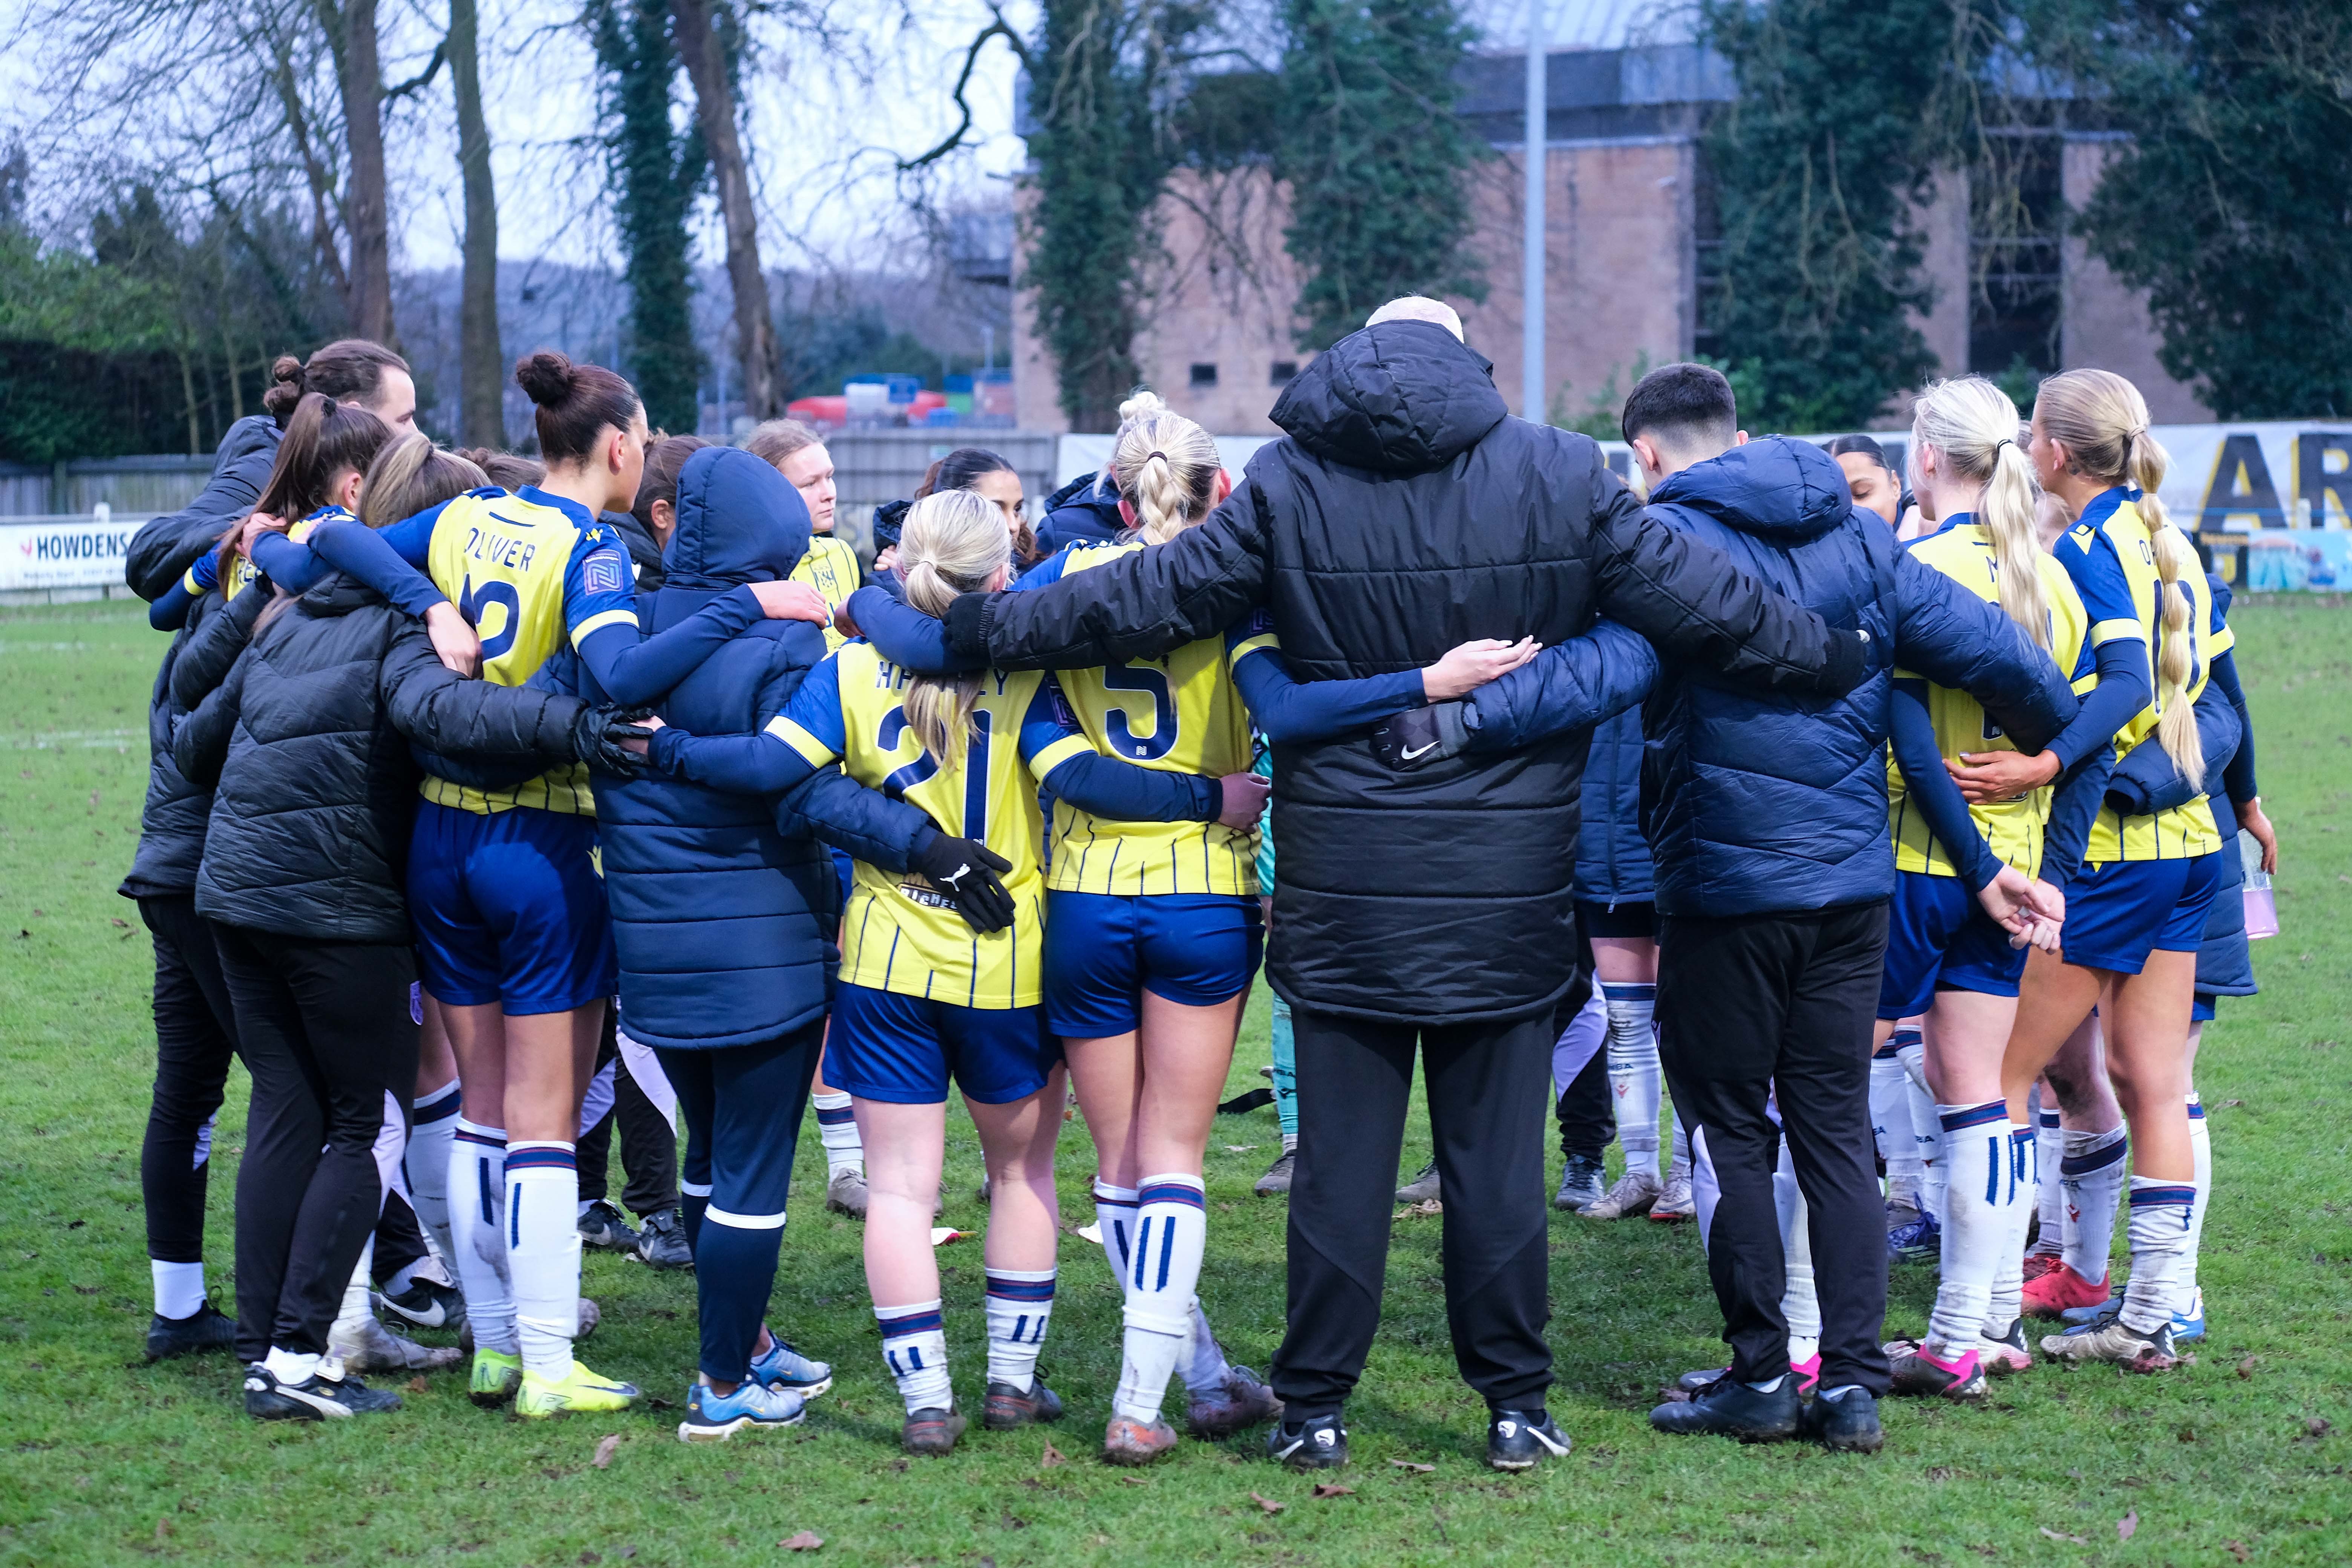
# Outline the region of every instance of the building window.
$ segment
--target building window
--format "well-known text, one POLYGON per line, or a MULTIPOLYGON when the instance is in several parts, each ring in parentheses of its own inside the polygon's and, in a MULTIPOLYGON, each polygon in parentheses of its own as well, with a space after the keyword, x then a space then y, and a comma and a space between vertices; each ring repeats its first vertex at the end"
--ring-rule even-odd
POLYGON ((1990 152, 1970 175, 1970 290, 1969 368, 1996 378, 2036 379, 2059 368, 2062 328, 2063 237, 2062 135, 2052 127, 2021 125, 2000 130, 1988 137, 1990 152))
POLYGON ((1218 368, 1214 363, 1194 363, 1190 365, 1189 384, 1194 390, 1214 388, 1218 384, 1218 368))
POLYGON ((1279 360, 1272 363, 1268 384, 1277 387, 1286 386, 1297 375, 1298 367, 1296 361, 1279 360))

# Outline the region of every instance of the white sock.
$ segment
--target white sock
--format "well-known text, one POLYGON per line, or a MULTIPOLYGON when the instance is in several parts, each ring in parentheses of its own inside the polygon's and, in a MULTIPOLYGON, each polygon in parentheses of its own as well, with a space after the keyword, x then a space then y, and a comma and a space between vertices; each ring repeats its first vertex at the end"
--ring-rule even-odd
POLYGON ((2194 1185, 2135 1175, 2130 1176, 2130 1215, 2127 1223, 2132 1268, 2121 1307, 2122 1323, 2137 1333, 2150 1334, 2169 1322, 2186 1281, 2197 1193, 2194 1185))
POLYGON ((2021 1194, 2013 1211, 2003 1214, 2004 1229, 1995 1259, 1985 1321, 1987 1335, 1997 1338, 2005 1334, 2022 1314, 2023 1245, 2038 1203, 2039 1186, 2033 1180, 2038 1153, 2036 1133, 2021 1128, 2011 1131, 2011 1168, 2016 1173, 2021 1194))
POLYGON ((1690 1176, 1695 1170, 1692 1142, 1677 1109, 1672 1112, 1670 1123, 1671 1152, 1670 1175, 1690 1176))
POLYGON ((1785 1285, 1781 1305, 1788 1330, 1788 1353, 1792 1365, 1817 1356, 1822 1329, 1810 1242, 1808 1207, 1796 1175, 1791 1153, 1785 1135, 1772 1183, 1784 1254, 1785 1285))
POLYGON ((374 1321, 370 1298, 374 1237, 371 1235, 364 1246, 346 1289, 330 1331, 330 1341, 362 1331, 362 1326, 374 1321))
POLYGON ((1006 1383, 1025 1394, 1034 1383, 1035 1366, 1053 1309, 1056 1270, 1024 1271, 987 1268, 985 1309, 988 1341, 988 1378, 991 1384, 1006 1383))
POLYGON ((581 1243, 576 1219, 578 1183, 574 1145, 567 1142, 518 1142, 509 1146, 506 1164, 508 1193, 507 1239, 517 1328, 525 1372, 556 1383, 569 1377, 573 1366, 572 1342, 577 1332, 581 1243))
POLYGON ((1974 1105, 1939 1104, 1937 1110, 1948 1180, 1942 1233, 1940 1278, 1926 1338, 1927 1348, 1939 1362, 1958 1362, 1975 1348, 1988 1317, 1992 1283, 2010 1228, 2010 1216, 2028 1214, 2033 1194, 2013 1165, 2015 1128, 2001 1100, 1974 1105))
POLYGON ((2103 1132, 2064 1131, 2062 1181, 2066 1209, 2063 1235, 2063 1263, 2084 1279, 2095 1283, 2106 1278, 2116 1215, 2124 1187, 2127 1146, 2126 1130, 2120 1127, 2103 1132))
POLYGON ((1100 1246, 1114 1279, 1124 1296, 1131 1293, 1129 1268, 1137 1219, 1137 1190, 1118 1187, 1097 1179, 1094 1191, 1100 1246))
POLYGON ((2190 1218, 2184 1268, 2184 1285, 2176 1309, 2184 1315, 2193 1313, 2198 1283, 2199 1255, 2202 1228, 2211 1193, 2212 1169, 2209 1123, 2199 1094, 2193 1089, 2187 1095, 2196 1194, 2190 1218))
POLYGON ((191 1317, 203 1307, 206 1300, 204 1263, 200 1260, 193 1263, 173 1263, 150 1259, 155 1315, 173 1321, 191 1317))
MULTIPOLYGON (((925 1302, 874 1308, 881 1330, 884 1357, 908 1412, 950 1407, 952 1398, 940 1299, 925 1302)), ((992 1361, 994 1354, 994 1338, 992 1333, 992 1361)))
POLYGON ((1924 1065, 1924 1046, 1913 1031, 1898 1032, 1898 1058, 1906 1075, 1914 1146, 1921 1161, 1920 1210, 1935 1218, 1939 1226, 1944 1223, 1946 1173, 1942 1165, 1942 1136, 1934 1097, 1927 1087, 1924 1065))
POLYGON ((422 1226, 443 1258, 453 1262, 457 1254, 452 1227, 450 1191, 451 1149, 459 1123, 460 1087, 454 1081, 421 1099, 415 1107, 404 1163, 410 1197, 422 1226))
POLYGON ((1870 1069, 1870 1103, 1874 1141, 1886 1167, 1886 1196, 1890 1201, 1917 1205, 1921 1180, 1921 1166, 1917 1149, 1913 1142, 1907 1079, 1891 1039, 1885 1054, 1874 1056, 1870 1069))
POLYGON ((293 1352, 273 1346, 265 1356, 264 1366, 279 1384, 298 1384, 306 1381, 318 1372, 322 1357, 318 1354, 293 1352))
POLYGON ((1607 1013, 1607 1070, 1615 1107, 1618 1133, 1628 1172, 1659 1176, 1659 1124, 1663 1091, 1661 1064, 1654 1026, 1656 985, 1604 984, 1600 987, 1607 1013))
POLYGON ((1190 1338, 1179 1363, 1179 1373, 1189 1392, 1202 1394, 1222 1390, 1231 1367, 1195 1294, 1189 1308, 1190 1338))
POLYGON ((2034 1167, 2038 1186, 2038 1232, 2033 1249, 2037 1254, 2055 1256, 2063 1250, 2066 1201, 2059 1175, 2064 1155, 2064 1142, 2059 1110, 2053 1106, 2044 1106, 2037 1111, 2034 1167))
POLYGON ((454 1241, 452 1258, 478 1348, 512 1355, 520 1350, 505 1221, 507 1209, 506 1137, 503 1129, 481 1126, 460 1118, 452 1138, 445 1193, 454 1241))
POLYGON ((845 1092, 817 1093, 812 1097, 819 1121, 821 1142, 826 1161, 828 1180, 845 1169, 865 1170, 861 1136, 855 1119, 851 1096, 845 1092))
POLYGON ((1134 1238, 1128 1262, 1121 1376, 1113 1400, 1116 1415, 1148 1423, 1159 1421, 1168 1383, 1192 1333, 1191 1309, 1205 1247, 1205 1207, 1202 1177, 1183 1173, 1166 1173, 1145 1177, 1138 1192, 1134 1238))

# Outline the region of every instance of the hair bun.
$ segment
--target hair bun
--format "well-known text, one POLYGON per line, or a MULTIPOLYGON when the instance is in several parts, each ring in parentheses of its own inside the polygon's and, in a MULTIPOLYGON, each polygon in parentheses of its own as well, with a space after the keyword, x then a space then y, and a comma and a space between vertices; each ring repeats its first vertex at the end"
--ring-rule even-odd
POLYGON ((514 380, 538 406, 548 406, 562 404, 572 390, 574 367, 567 356, 556 351, 542 350, 527 356, 516 363, 514 380))
POLYGON ((1162 398, 1147 387, 1139 387, 1118 405, 1118 416, 1121 427, 1139 420, 1171 411, 1162 398))
POLYGON ((272 363, 269 369, 274 384, 265 391, 262 400, 264 408, 283 425, 299 405, 306 380, 305 369, 301 361, 291 355, 279 355, 272 363))

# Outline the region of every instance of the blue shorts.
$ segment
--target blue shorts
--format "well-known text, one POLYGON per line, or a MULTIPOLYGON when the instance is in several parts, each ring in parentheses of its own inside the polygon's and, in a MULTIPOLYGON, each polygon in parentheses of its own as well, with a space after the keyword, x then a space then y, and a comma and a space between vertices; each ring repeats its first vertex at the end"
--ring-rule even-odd
POLYGON ((1182 1005, 1206 1006, 1228 1001, 1247 988, 1263 955, 1263 920, 1257 899, 1244 896, 1173 894, 1122 896, 1049 891, 1044 941, 1045 1006, 1047 1026, 1063 1038, 1093 1039, 1124 1035, 1139 1028, 1142 991, 1182 1005))
POLYGON ((1009 1104, 1038 1092, 1063 1058, 1060 1045, 1042 1026, 1038 1008, 980 1009, 845 984, 836 990, 823 1072, 831 1088, 860 1099, 899 1104, 943 1104, 950 1079, 967 1098, 983 1105, 1009 1104))
POLYGON ((412 835, 406 887, 424 991, 452 1006, 499 1004, 509 1016, 565 1012, 613 995, 617 988, 617 966, 605 888, 593 858, 598 840, 595 818, 528 808, 483 814, 420 801, 412 835))
POLYGON ((2191 1018, 2191 1024, 2211 1022, 2216 1018, 2215 1004, 2218 997, 2213 994, 2200 992, 2193 994, 2191 1018))
POLYGON ((2111 862, 2102 866, 2084 865, 2065 889, 2065 919, 2061 931, 2062 957, 2069 964, 2126 974, 2139 974, 2151 951, 2196 952, 2201 946, 2206 920, 2221 882, 2220 857, 2217 853, 2189 858, 2111 862))
POLYGON ((2027 952, 2009 946, 2009 933, 1990 918, 1959 878, 1899 871, 1889 911, 1889 935, 1877 1011, 1880 1020, 1895 1020, 1926 1013, 1938 990, 1956 990, 2000 996, 2016 997, 2027 952))

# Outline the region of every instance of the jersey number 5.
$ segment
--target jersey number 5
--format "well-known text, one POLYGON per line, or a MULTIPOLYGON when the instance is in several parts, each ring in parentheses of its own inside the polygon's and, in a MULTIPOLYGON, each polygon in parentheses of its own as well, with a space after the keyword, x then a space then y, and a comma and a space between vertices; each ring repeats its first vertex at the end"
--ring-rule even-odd
POLYGON ((1152 762, 1168 754, 1177 740, 1178 715, 1166 672, 1149 666, 1109 665, 1102 670, 1102 680, 1108 690, 1147 692, 1154 703, 1154 727, 1150 736, 1139 738, 1132 733, 1128 714, 1122 707, 1112 707, 1106 720, 1107 739, 1120 757, 1152 762))
POLYGON ((495 605, 504 609, 503 622, 497 634, 483 640, 480 656, 485 664, 509 651, 517 639, 520 623, 520 602, 517 589, 509 584, 489 580, 477 588, 467 575, 461 585, 460 612, 479 631, 486 608, 495 605))

